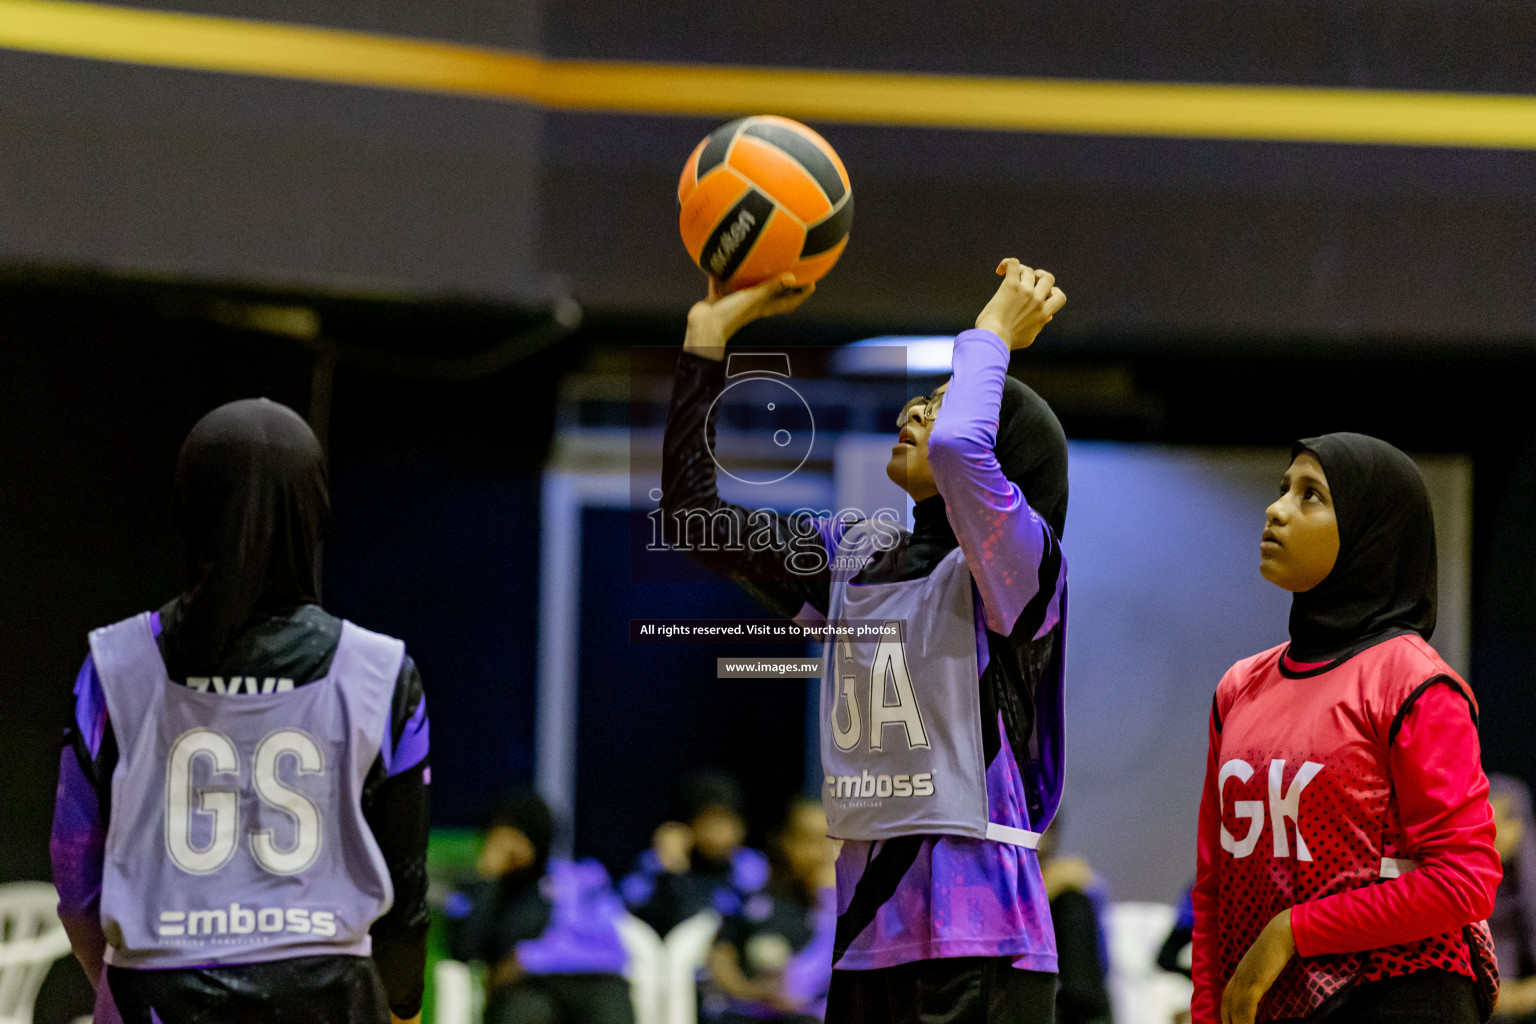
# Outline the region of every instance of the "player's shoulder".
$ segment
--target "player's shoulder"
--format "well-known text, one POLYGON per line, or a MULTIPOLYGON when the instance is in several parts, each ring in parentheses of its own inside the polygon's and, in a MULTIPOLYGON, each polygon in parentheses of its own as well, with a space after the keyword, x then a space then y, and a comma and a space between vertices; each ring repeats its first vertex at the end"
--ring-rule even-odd
POLYGON ((1459 693, 1476 708, 1475 698, 1470 686, 1423 637, 1415 633, 1408 633, 1385 640, 1370 651, 1381 684, 1395 696, 1407 700, 1414 699, 1435 683, 1444 682, 1459 693))
POLYGON ((1286 644, 1280 644, 1238 661, 1228 668, 1217 685, 1215 697, 1216 708, 1223 717, 1240 698, 1253 687, 1275 674, 1286 644))
POLYGON ((404 646, 404 640, 387 633, 369 628, 349 619, 338 620, 338 633, 344 628, 351 630, 360 638, 372 642, 398 644, 404 646))
POLYGON ((1236 661, 1224 674, 1218 686, 1218 691, 1224 688, 1230 690, 1235 688, 1240 689, 1256 680, 1264 677, 1275 670, 1287 645, 1283 643, 1236 661))
POLYGON ((91 666, 94 662, 94 653, 99 644, 119 642, 122 637, 147 626, 152 637, 158 637, 162 629, 162 611, 144 611, 92 628, 87 635, 87 649, 86 666, 91 666))
POLYGON ((1410 678, 1421 677, 1425 680, 1438 675, 1448 676, 1465 687, 1465 682, 1444 660, 1442 656, 1421 636, 1416 633, 1406 633, 1383 641, 1378 647, 1382 659, 1390 663, 1393 668, 1399 669, 1410 678))

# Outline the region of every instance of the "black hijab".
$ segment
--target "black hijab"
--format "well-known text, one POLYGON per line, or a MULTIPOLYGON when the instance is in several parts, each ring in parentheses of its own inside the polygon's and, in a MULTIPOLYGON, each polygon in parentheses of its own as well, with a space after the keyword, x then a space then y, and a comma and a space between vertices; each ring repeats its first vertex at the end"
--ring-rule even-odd
MULTIPOLYGON (((1015 378, 1005 376, 994 452, 1006 479, 1019 486, 1029 506, 1047 522, 1059 540, 1063 533, 1068 499, 1066 436, 1055 414, 1040 396, 1015 378)), ((855 578, 862 584, 890 582, 926 576, 958 544, 942 495, 936 494, 915 503, 913 533, 900 549, 879 553, 855 578)))
POLYGON ((330 509, 323 452, 310 427, 293 410, 264 398, 230 402, 205 415, 191 430, 181 450, 176 475, 176 508, 187 551, 188 585, 181 597, 178 617, 166 626, 165 652, 174 677, 217 669, 231 642, 254 617, 281 613, 319 600, 319 546, 330 525, 330 509))
POLYGON ((1019 487, 1032 509, 1048 523, 1059 540, 1063 535, 1068 502, 1067 449, 1063 428, 1048 404, 1028 386, 1012 377, 1005 377, 998 435, 994 450, 1005 476, 1019 487))
POLYGON ((1310 451, 1320 463, 1333 499, 1340 543, 1335 567, 1314 589, 1294 594, 1289 626, 1291 641, 1288 656, 1302 662, 1334 662, 1398 634, 1415 633, 1429 640, 1437 620, 1436 555, 1433 516, 1426 485, 1411 458, 1380 439, 1353 433, 1332 433, 1293 444, 1292 457, 1310 451))

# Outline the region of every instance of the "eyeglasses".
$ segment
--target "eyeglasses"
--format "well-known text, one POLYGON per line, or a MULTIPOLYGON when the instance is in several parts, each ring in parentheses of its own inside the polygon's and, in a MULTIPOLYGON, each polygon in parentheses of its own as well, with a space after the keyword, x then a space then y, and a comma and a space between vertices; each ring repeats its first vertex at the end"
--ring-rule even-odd
POLYGON ((923 405, 923 411, 919 417, 919 421, 926 425, 933 422, 942 403, 943 392, 936 392, 930 395, 920 395, 909 400, 903 407, 896 421, 896 426, 899 431, 908 424, 911 411, 916 406, 923 405))

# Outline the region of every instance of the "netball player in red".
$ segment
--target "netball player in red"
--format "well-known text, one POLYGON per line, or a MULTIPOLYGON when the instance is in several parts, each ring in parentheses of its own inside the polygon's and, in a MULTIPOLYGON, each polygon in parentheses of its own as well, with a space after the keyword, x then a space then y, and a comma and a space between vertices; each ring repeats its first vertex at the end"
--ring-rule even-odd
POLYGON ((1501 873, 1477 732, 1478 705, 1469 687, 1428 644, 1437 617, 1434 523, 1425 485, 1411 459, 1387 443, 1360 434, 1337 433, 1298 442, 1278 498, 1267 510, 1260 555, 1262 576, 1294 594, 1287 643, 1239 662, 1221 679, 1213 703, 1207 771, 1200 811, 1194 937, 1195 1024, 1271 1022, 1473 1022, 1487 1017, 1497 994, 1497 974, 1485 923, 1501 873))

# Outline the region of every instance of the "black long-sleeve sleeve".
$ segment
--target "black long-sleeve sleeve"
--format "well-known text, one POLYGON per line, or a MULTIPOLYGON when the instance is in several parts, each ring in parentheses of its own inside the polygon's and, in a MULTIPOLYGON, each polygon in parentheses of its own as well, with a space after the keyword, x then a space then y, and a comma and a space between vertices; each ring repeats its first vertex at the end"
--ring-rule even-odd
POLYGON ((1181 961, 1180 957, 1184 950, 1193 943, 1193 926, 1176 923, 1160 948, 1156 961, 1159 968, 1167 972, 1181 974, 1186 977, 1192 977, 1191 967, 1181 961))
POLYGON ((1050 906, 1058 953, 1058 986, 1056 1018, 1060 1024, 1107 1024, 1111 1019, 1111 1008, 1099 946, 1097 914, 1092 900, 1083 892, 1068 889, 1052 900, 1050 906))
POLYGON ((661 506, 668 545, 688 551, 696 560, 736 581, 766 606, 787 617, 796 615, 806 603, 823 613, 827 612, 831 577, 818 519, 809 513, 781 514, 773 510, 744 508, 721 500, 716 492, 716 466, 710 451, 716 427, 709 413, 725 382, 725 363, 682 352, 679 358, 664 440, 661 506))
MULTIPOLYGON (((371 928, 373 952, 393 1013, 407 1019, 419 1012, 423 1000, 428 932, 430 917, 427 901, 427 847, 430 824, 430 757, 423 757, 419 763, 394 775, 385 776, 381 759, 373 768, 363 793, 364 815, 384 857, 394 889, 394 904, 371 928)), ((396 684, 392 715, 392 742, 398 745, 425 698, 421 677, 413 661, 407 655, 396 684)))

